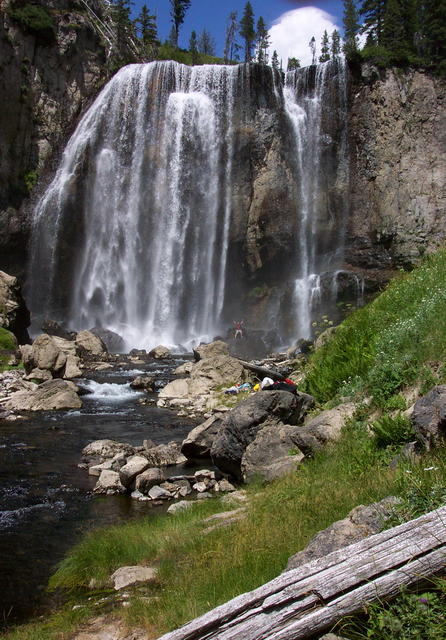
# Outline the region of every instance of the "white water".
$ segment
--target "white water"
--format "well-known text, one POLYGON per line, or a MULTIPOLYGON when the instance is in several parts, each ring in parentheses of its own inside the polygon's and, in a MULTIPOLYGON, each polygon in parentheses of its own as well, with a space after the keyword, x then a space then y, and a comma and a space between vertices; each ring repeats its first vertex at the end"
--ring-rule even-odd
MULTIPOLYGON (((34 215, 28 289, 33 314, 65 321, 75 330, 99 326, 122 334, 128 347, 149 348, 158 344, 187 346, 211 338, 225 329, 233 300, 233 266, 228 261, 233 199, 240 197, 234 190, 234 165, 237 161, 235 123, 245 123, 243 112, 252 101, 263 101, 261 90, 251 96, 250 67, 215 66, 187 67, 170 61, 125 67, 109 82, 82 119, 67 146, 55 178, 40 201, 34 215)), ((315 309, 325 301, 321 275, 342 267, 344 210, 333 213, 320 195, 332 189, 341 193, 347 182, 345 115, 346 101, 346 79, 344 63, 340 60, 288 73, 284 88, 272 73, 272 82, 278 119, 286 112, 294 138, 295 174, 299 195, 295 210, 299 225, 295 264, 289 265, 283 290, 274 292, 264 319, 265 328, 274 326, 283 296, 292 278, 292 294, 286 298, 295 322, 292 337, 309 337, 315 309), (331 108, 339 124, 335 140, 328 140, 321 123, 331 108), (328 179, 325 174, 326 148, 339 145, 332 159, 336 169, 328 179)))
POLYGON ((143 393, 134 390, 130 387, 130 383, 125 384, 105 383, 99 383, 92 380, 87 380, 84 386, 89 390, 91 394, 89 397, 96 400, 116 402, 119 403, 143 395, 143 393))
POLYGON ((339 159, 336 168, 336 180, 346 193, 348 167, 345 160, 346 156, 347 135, 345 130, 347 101, 346 70, 343 58, 330 62, 289 72, 286 77, 284 92, 285 108, 294 132, 296 149, 297 177, 300 194, 298 213, 300 221, 300 230, 297 251, 297 277, 294 282, 292 300, 295 316, 295 324, 294 333, 296 338, 309 338, 312 332, 311 327, 314 311, 322 301, 321 274, 325 271, 336 269, 343 259, 344 224, 347 217, 347 211, 340 212, 338 229, 334 234, 328 225, 326 235, 331 237, 331 246, 328 252, 317 245, 324 244, 325 239, 320 237, 321 218, 327 217, 327 204, 320 199, 326 178, 321 160, 325 145, 334 143, 322 131, 322 119, 324 115, 324 109, 335 108, 341 112, 341 131, 336 137, 341 148, 336 152, 339 159))
POLYGON ((70 242, 70 227, 82 236, 74 272, 74 291, 68 298, 70 324, 76 329, 100 325, 122 334, 128 347, 145 347, 161 343, 169 345, 212 337, 220 328, 226 293, 226 277, 231 208, 233 94, 238 75, 238 67, 208 66, 191 68, 167 62, 130 66, 122 69, 105 88, 81 121, 65 150, 60 168, 37 208, 34 219, 30 292, 33 310, 59 317, 67 299, 57 278, 64 259, 64 244, 70 242), (36 280, 43 270, 50 276, 46 282, 36 280))

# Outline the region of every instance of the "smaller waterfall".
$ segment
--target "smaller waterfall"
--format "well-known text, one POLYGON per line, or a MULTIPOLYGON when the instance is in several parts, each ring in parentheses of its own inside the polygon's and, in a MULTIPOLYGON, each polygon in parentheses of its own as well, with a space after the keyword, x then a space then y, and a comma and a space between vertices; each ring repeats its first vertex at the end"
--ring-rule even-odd
POLYGON ((294 333, 296 338, 309 338, 312 332, 311 325, 314 310, 322 301, 321 280, 320 275, 327 270, 334 269, 342 262, 343 254, 344 228, 346 217, 346 192, 348 177, 346 117, 347 97, 345 64, 343 59, 336 59, 322 64, 292 71, 287 74, 284 92, 285 109, 292 126, 295 139, 297 180, 299 187, 298 213, 300 222, 297 263, 297 274, 293 290, 293 302, 295 317, 294 333))

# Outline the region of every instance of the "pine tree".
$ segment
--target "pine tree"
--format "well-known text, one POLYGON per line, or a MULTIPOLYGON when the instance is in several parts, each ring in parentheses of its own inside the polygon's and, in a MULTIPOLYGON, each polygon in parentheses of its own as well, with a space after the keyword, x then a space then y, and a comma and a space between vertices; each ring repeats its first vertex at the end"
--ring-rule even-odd
POLYGON ((341 52, 341 40, 339 31, 335 29, 332 34, 331 39, 331 56, 334 58, 340 57, 339 56, 341 52))
POLYGON ((423 52, 429 62, 439 66, 445 67, 446 53, 446 0, 425 0, 422 4, 421 22, 422 40, 423 52))
POLYGON ((257 24, 257 62, 261 64, 268 64, 269 34, 264 21, 263 17, 259 17, 257 24))
POLYGON ((239 45, 236 44, 237 26, 238 28, 237 19, 237 12, 232 12, 229 16, 226 31, 225 43, 224 52, 224 60, 225 64, 227 64, 235 59, 235 47, 239 45))
POLYGON ((360 15, 364 17, 362 32, 367 33, 371 35, 375 44, 382 45, 384 16, 387 2, 389 0, 363 0, 360 9, 360 15))
POLYGON ((272 55, 271 62, 272 69, 279 70, 279 63, 278 54, 276 50, 275 49, 272 55))
POLYGON ((197 35, 195 30, 193 30, 190 37, 189 44, 189 50, 191 54, 192 62, 193 65, 197 64, 199 60, 198 51, 198 42, 197 35))
POLYGON ((255 42, 256 34, 254 27, 254 13, 250 2, 248 1, 245 6, 244 11, 242 18, 240 22, 240 34, 244 40, 245 44, 245 62, 251 62, 252 58, 252 51, 254 40, 255 42))
POLYGON ((309 45, 312 55, 312 65, 316 64, 316 41, 314 36, 310 39, 309 45))
POLYGON ((191 0, 170 0, 171 10, 171 20, 173 24, 174 34, 174 40, 173 45, 177 47, 178 45, 179 32, 180 26, 184 23, 184 19, 187 11, 191 4, 191 0))
POLYGON ((144 45, 150 46, 156 43, 157 39, 157 33, 156 16, 149 13, 149 10, 146 4, 144 4, 139 15, 135 21, 138 26, 139 24, 140 37, 144 45))
POLYGON ((354 0, 344 0, 344 12, 343 16, 344 36, 344 42, 343 49, 347 58, 352 57, 358 50, 358 40, 357 35, 360 29, 358 18, 358 14, 354 0))
POLYGON ((400 0, 387 0, 387 4, 385 10, 382 23, 381 40, 381 44, 390 51, 399 56, 409 53, 410 45, 406 39, 406 35, 403 6, 400 0))
POLYGON ((290 71, 291 71, 301 67, 300 62, 298 58, 292 57, 293 58, 288 58, 287 68, 287 72, 290 71))
POLYGON ((130 18, 131 8, 131 4, 130 0, 113 0, 111 7, 112 15, 116 36, 116 58, 119 66, 135 60, 135 48, 132 39, 136 37, 135 27, 130 18))
POLYGON ((203 29, 199 37, 198 42, 198 50, 201 54, 211 56, 215 56, 215 40, 207 30, 208 29, 203 29))
POLYGON ((321 43, 321 54, 319 57, 319 63, 323 63, 330 60, 330 46, 329 37, 327 31, 325 30, 323 34, 322 40, 321 43))

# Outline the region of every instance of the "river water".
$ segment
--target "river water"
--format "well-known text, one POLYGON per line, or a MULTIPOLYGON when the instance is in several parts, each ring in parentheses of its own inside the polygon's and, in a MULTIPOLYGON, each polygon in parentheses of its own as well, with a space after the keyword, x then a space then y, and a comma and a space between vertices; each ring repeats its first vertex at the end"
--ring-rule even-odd
POLYGON ((96 374, 88 380, 80 380, 78 385, 88 387, 92 393, 82 397, 83 407, 79 411, 39 412, 27 420, 12 422, 0 421, 0 573, 2 580, 0 595, 0 627, 23 621, 46 610, 53 602, 45 590, 48 579, 58 562, 83 533, 93 528, 160 512, 160 508, 132 500, 128 496, 96 497, 91 492, 97 479, 88 475, 87 471, 78 467, 83 447, 91 441, 106 438, 141 445, 144 439, 152 439, 156 444, 182 440, 195 424, 190 419, 177 417, 172 411, 138 403, 143 394, 132 391, 127 383, 142 373, 154 373, 161 383, 171 378, 172 365, 156 362, 133 369, 127 368, 96 374))

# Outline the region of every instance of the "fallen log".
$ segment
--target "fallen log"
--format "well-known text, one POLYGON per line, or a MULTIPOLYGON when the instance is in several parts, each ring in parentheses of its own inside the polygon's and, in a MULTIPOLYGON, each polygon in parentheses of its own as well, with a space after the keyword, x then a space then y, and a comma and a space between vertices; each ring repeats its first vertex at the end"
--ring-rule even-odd
POLYGON ((397 596, 403 586, 409 587, 446 570, 446 506, 409 522, 377 534, 285 573, 253 591, 241 595, 176 630, 162 636, 159 640, 299 640, 324 632, 345 616, 360 612, 367 603, 397 596))
POLYGON ((262 377, 269 377, 273 379, 282 381, 285 380, 285 376, 276 371, 272 370, 262 367, 240 360, 239 359, 240 364, 245 368, 257 374, 262 377))

